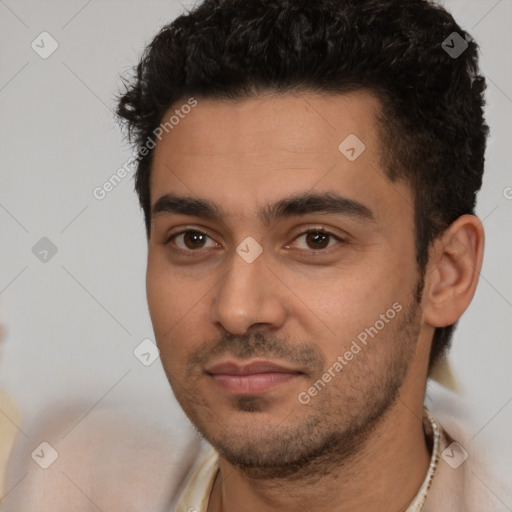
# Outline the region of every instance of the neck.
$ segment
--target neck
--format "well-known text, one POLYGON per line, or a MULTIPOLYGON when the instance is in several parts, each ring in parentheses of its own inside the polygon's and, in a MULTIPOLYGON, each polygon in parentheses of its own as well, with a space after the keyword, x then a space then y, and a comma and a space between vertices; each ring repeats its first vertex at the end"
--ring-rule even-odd
POLYGON ((430 461, 430 455, 426 442, 422 423, 423 401, 413 408, 405 404, 409 401, 399 397, 361 446, 360 450, 342 463, 333 456, 332 467, 318 475, 305 475, 299 478, 287 479, 255 479, 221 458, 218 473, 210 496, 208 512, 233 512, 241 510, 248 512, 294 512, 298 509, 313 510, 327 509, 334 512, 399 511, 405 511, 418 491, 426 475, 430 461))

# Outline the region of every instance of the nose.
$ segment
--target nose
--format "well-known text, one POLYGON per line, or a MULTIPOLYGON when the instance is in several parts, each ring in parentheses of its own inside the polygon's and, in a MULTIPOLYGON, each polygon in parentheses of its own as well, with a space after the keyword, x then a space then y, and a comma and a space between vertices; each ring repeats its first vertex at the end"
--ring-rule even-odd
POLYGON ((249 263, 236 253, 231 257, 224 278, 220 281, 212 307, 212 322, 231 333, 237 335, 242 335, 262 327, 271 330, 277 329, 282 326, 285 321, 287 314, 286 296, 279 281, 267 264, 267 259, 264 252, 254 261, 249 263))

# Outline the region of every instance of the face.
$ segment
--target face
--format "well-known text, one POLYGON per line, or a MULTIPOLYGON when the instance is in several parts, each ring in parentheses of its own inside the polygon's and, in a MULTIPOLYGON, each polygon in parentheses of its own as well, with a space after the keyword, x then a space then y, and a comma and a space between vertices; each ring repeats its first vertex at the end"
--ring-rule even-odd
MULTIPOLYGON (((147 271, 147 293, 151 317, 165 372, 180 405, 199 431, 231 463, 247 469, 289 472, 336 452, 345 458, 361 444, 401 391, 416 353, 422 313, 414 297, 419 278, 415 260, 412 192, 405 183, 390 183, 379 161, 380 148, 376 124, 377 100, 366 92, 342 95, 288 94, 259 96, 237 101, 202 100, 156 143, 150 185, 153 209, 147 271)), ((173 105, 166 120, 179 105, 173 105)))

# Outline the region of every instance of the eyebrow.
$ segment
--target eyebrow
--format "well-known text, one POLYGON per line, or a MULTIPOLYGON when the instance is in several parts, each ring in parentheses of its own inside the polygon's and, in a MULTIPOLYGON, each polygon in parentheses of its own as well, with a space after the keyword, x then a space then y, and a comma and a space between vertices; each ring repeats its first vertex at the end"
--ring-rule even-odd
MULTIPOLYGON (((279 219, 317 213, 332 214, 351 217, 360 220, 375 222, 375 215, 368 207, 357 201, 333 193, 329 192, 326 193, 306 193, 294 195, 266 205, 259 210, 258 216, 265 225, 270 225, 279 219)), ((219 220, 224 216, 221 207, 208 200, 185 196, 178 196, 171 194, 165 194, 156 201, 152 209, 152 218, 164 214, 179 214, 198 217, 213 220, 219 220)))

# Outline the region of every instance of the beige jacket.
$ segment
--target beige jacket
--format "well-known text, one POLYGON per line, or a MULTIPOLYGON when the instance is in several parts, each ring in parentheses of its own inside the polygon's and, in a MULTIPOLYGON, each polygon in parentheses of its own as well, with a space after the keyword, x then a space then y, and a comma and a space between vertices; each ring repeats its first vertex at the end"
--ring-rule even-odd
MULTIPOLYGON (((175 429, 163 429, 123 415, 118 411, 103 409, 97 407, 75 427, 78 410, 52 413, 51 417, 60 419, 37 422, 42 426, 36 431, 27 433, 29 439, 19 435, 8 465, 6 483, 0 508, 2 512, 174 512, 177 502, 211 448, 191 427, 178 435, 175 429)), ((450 449, 441 459, 422 512, 510 512, 512 505, 511 489, 493 477, 475 447, 471 445, 468 458, 456 468, 451 467, 447 460, 454 466, 461 460, 457 447, 450 449)), ((445 420, 442 425, 448 434, 443 442, 442 451, 455 439, 463 447, 470 447, 470 441, 461 425, 455 420, 445 420)))

